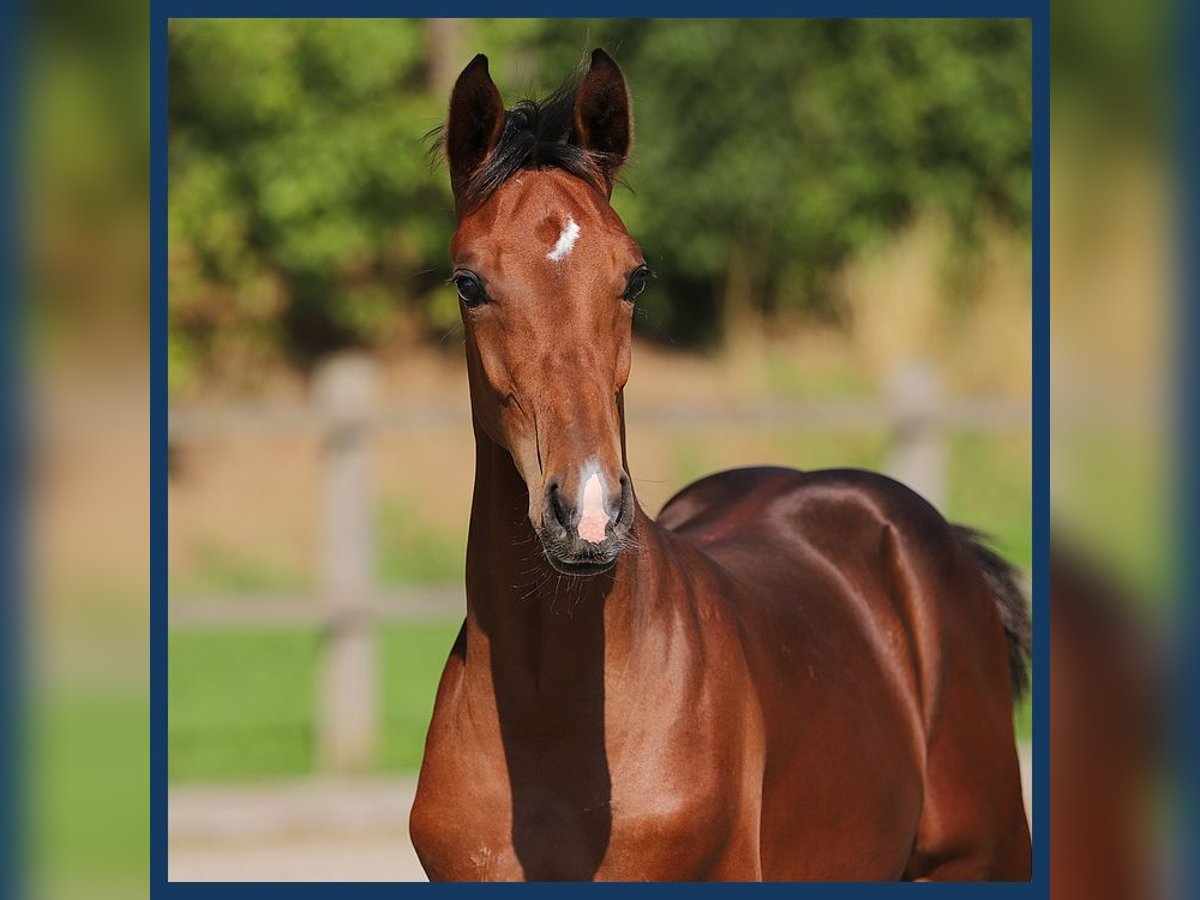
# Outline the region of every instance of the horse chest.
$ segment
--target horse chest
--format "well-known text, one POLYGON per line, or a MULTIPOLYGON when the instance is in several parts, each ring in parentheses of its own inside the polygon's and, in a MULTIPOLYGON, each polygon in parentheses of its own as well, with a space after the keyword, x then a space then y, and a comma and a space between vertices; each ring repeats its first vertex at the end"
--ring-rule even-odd
POLYGON ((510 738, 507 744, 434 746, 438 761, 426 768, 413 817, 413 841, 432 880, 673 880, 709 876, 739 823, 745 820, 711 754, 689 753, 673 743, 654 749, 633 742, 633 750, 601 746, 597 752, 582 752, 569 740, 524 742, 510 738))

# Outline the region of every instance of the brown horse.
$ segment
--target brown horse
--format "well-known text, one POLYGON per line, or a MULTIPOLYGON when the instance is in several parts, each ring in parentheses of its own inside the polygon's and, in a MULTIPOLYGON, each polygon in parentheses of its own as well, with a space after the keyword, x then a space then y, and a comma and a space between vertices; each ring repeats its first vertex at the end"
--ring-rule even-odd
POLYGON ((632 123, 627 85, 614 60, 597 49, 583 78, 540 104, 525 102, 507 112, 480 54, 455 83, 443 137, 458 213, 451 251, 462 312, 477 453, 466 567, 467 615, 440 682, 411 821, 412 840, 431 880, 1028 879, 1031 854, 1012 726, 1012 697, 1024 684, 1029 622, 1011 569, 966 530, 954 528, 914 492, 883 476, 850 469, 807 473, 783 468, 742 469, 711 476, 683 490, 651 521, 637 503, 626 460, 622 395, 630 369, 632 310, 649 274, 640 249, 608 202, 616 173, 631 149, 632 123))

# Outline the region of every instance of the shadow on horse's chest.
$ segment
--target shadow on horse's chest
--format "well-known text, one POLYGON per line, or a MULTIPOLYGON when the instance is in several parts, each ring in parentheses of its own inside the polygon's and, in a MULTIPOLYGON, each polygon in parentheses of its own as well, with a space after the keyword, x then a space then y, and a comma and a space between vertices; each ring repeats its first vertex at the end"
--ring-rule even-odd
POLYGON ((423 860, 434 877, 456 880, 622 880, 690 878, 711 858, 718 855, 732 827, 716 827, 740 818, 724 793, 722 773, 700 764, 691 768, 648 757, 640 764, 618 760, 611 775, 577 765, 574 779, 569 768, 548 749, 539 768, 516 752, 517 759, 502 767, 484 766, 454 778, 460 789, 444 791, 437 802, 442 814, 426 817, 417 839, 423 860))

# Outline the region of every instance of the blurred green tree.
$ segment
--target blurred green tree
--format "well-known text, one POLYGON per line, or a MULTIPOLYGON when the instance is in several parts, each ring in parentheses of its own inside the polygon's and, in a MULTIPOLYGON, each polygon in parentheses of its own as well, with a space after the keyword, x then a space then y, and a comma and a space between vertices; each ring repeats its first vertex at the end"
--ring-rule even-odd
POLYGON ((1030 29, 1020 20, 492 20, 425 22, 414 20, 180 20, 170 33, 170 270, 172 373, 176 387, 217 359, 238 366, 283 356, 301 364, 337 346, 383 342, 399 332, 437 335, 458 321, 452 292, 442 286, 453 213, 445 173, 430 163, 424 136, 440 122, 452 78, 474 51, 487 51, 506 101, 548 91, 594 46, 606 46, 624 66, 634 97, 638 144, 614 201, 660 278, 644 298, 642 323, 649 333, 690 347, 719 340, 728 322, 747 311, 771 315, 799 311, 838 312, 831 279, 845 261, 929 208, 948 216, 961 251, 970 250, 985 219, 1027 229, 1030 210, 1030 29))

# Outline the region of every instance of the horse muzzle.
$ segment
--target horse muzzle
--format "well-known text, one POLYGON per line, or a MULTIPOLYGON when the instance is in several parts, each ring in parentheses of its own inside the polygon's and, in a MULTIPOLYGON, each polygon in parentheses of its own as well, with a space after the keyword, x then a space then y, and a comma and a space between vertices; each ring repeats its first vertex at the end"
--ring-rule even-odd
POLYGON ((633 495, 629 477, 623 470, 612 484, 594 465, 581 472, 572 492, 568 494, 561 478, 551 478, 546 483, 539 535, 548 561, 560 573, 578 576, 598 574, 610 569, 630 542, 634 515, 633 495))

